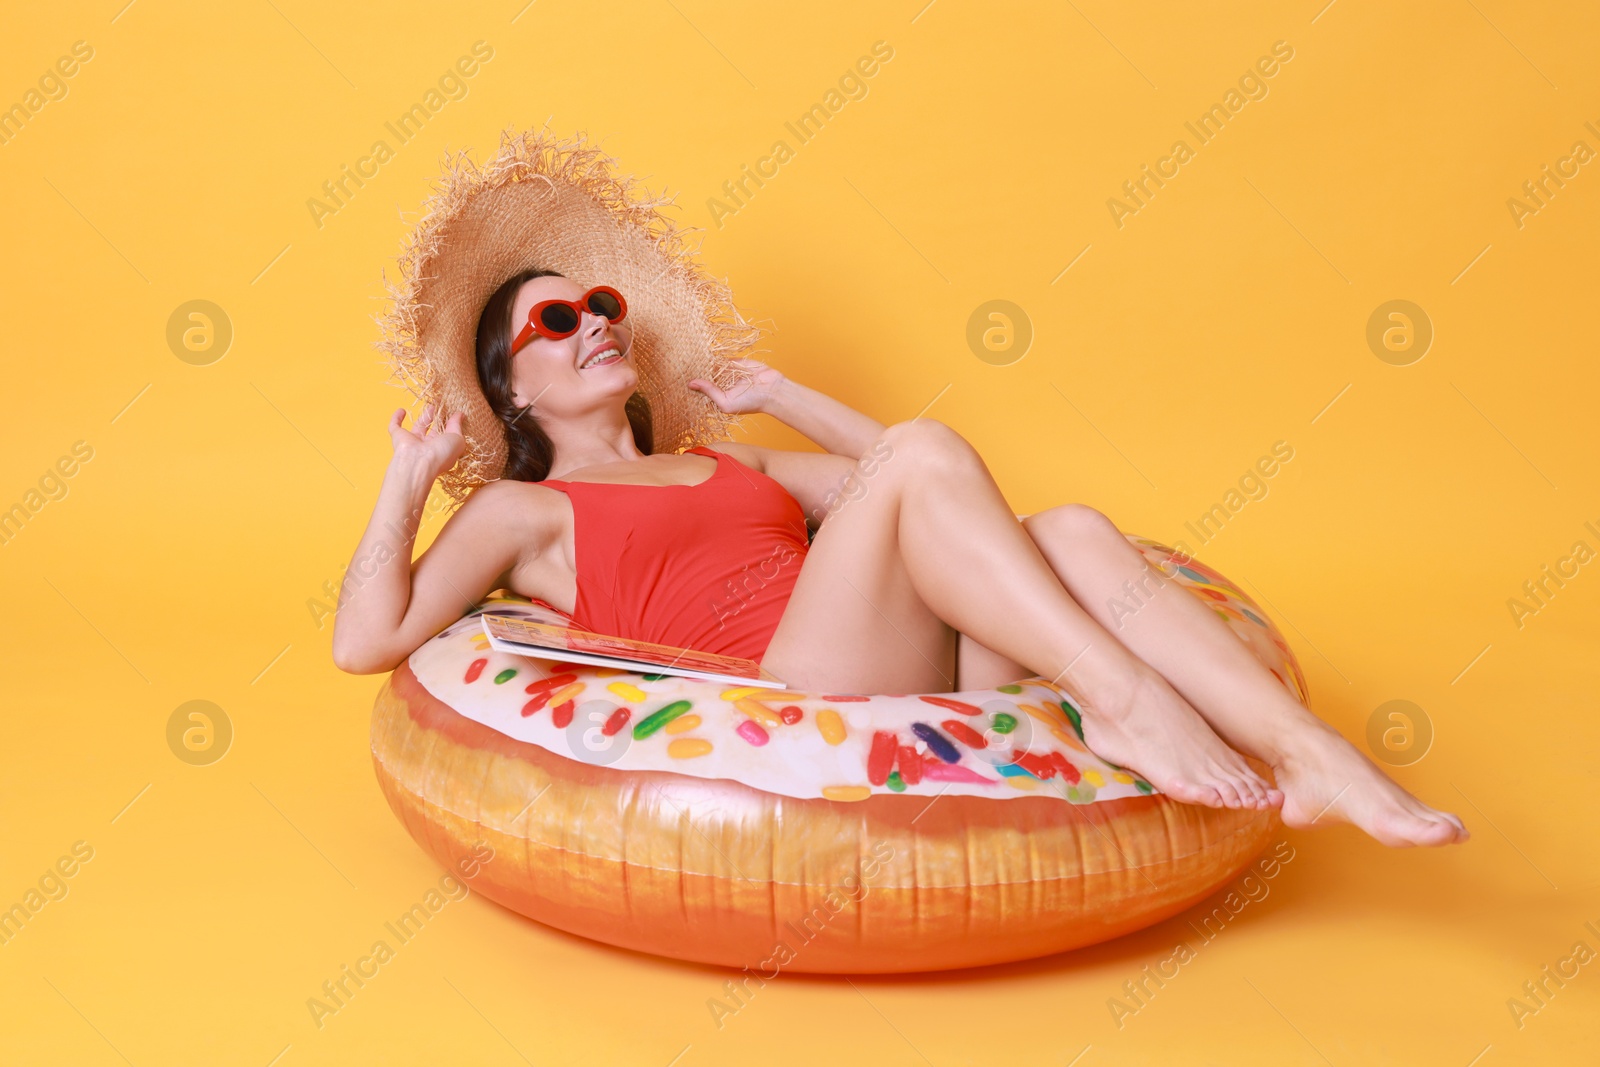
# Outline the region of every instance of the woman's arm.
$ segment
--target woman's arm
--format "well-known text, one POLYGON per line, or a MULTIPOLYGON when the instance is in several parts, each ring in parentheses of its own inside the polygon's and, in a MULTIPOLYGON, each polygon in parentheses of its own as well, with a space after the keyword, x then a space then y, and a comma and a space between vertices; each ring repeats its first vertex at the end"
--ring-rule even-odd
POLYGON ((432 407, 424 408, 415 426, 427 428, 421 433, 403 428, 404 410, 396 411, 389 424, 395 451, 384 477, 373 515, 345 573, 333 635, 333 658, 338 668, 357 675, 388 671, 492 589, 500 585, 517 558, 516 529, 501 494, 480 488, 448 522, 426 554, 412 567, 412 554, 426 499, 438 475, 452 466, 465 444, 459 432, 460 415, 452 416, 444 428, 430 427, 432 407))
POLYGON ((887 427, 830 396, 781 376, 763 411, 790 426, 829 452, 852 459, 859 459, 887 427))
POLYGON ((827 395, 788 379, 779 371, 754 360, 734 361, 754 372, 753 378, 725 391, 702 379, 690 380, 688 386, 707 395, 725 413, 768 413, 796 430, 828 452, 854 460, 859 459, 886 428, 883 424, 827 395))

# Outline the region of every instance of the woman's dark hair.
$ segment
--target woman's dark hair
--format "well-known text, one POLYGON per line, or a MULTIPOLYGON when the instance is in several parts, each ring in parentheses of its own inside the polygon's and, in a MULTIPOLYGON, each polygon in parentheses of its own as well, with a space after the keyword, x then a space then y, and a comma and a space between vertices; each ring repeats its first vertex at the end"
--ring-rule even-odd
MULTIPOLYGON (((515 403, 510 350, 512 334, 511 313, 522 284, 539 277, 565 277, 558 272, 533 268, 517 273, 498 288, 485 304, 476 331, 476 367, 478 380, 489 405, 505 429, 508 453, 502 478, 525 481, 541 481, 548 477, 554 458, 554 445, 530 410, 521 408, 515 403)), ((636 446, 643 454, 653 454, 653 425, 648 399, 637 390, 628 398, 625 408, 636 446)))

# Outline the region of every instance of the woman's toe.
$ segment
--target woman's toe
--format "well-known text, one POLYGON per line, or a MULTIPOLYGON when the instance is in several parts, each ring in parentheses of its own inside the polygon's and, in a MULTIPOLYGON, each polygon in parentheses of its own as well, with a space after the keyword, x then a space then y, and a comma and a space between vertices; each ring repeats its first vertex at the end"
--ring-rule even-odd
POLYGON ((1223 799, 1216 788, 1210 785, 1187 782, 1173 784, 1171 789, 1165 791, 1181 802, 1189 804, 1216 808, 1224 806, 1223 799))
POLYGON ((1250 768, 1246 767, 1236 775, 1236 787, 1242 797, 1250 807, 1259 808, 1266 804, 1266 785, 1250 768))
POLYGON ((1262 778, 1252 773, 1248 779, 1248 783, 1258 808, 1263 808, 1269 805, 1268 786, 1262 778))

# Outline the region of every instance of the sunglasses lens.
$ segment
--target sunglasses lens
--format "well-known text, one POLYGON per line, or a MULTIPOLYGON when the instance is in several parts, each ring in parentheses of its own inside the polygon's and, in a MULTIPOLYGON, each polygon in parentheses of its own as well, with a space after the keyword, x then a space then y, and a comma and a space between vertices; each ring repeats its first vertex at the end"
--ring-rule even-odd
POLYGON ((589 311, 601 315, 614 322, 621 317, 621 306, 617 299, 609 293, 598 292, 591 295, 588 302, 589 311))
POLYGON ((561 304, 553 304, 546 307, 541 314, 541 322, 548 329, 558 334, 567 335, 575 331, 578 326, 578 317, 576 312, 569 306, 561 304))

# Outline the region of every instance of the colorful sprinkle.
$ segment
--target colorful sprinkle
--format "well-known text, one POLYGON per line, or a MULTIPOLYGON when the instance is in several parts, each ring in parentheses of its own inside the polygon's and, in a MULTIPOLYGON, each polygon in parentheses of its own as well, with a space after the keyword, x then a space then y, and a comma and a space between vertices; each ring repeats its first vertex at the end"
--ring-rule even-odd
POLYGON ((642 702, 647 698, 647 694, 630 683, 622 682, 615 682, 607 686, 608 690, 625 700, 636 703, 642 702))
POLYGON ((832 746, 836 746, 842 743, 846 736, 846 729, 842 719, 838 712, 831 708, 825 708, 818 711, 815 720, 819 731, 826 743, 832 746))
MULTIPOLYGON (((1019 704, 1018 707, 1043 723, 1057 740, 1069 747, 1082 749, 1086 748, 1082 739, 1069 732, 1060 715, 1046 711, 1028 704, 1019 704)), ((1050 707, 1055 708, 1058 706, 1052 703, 1050 707)))
POLYGON ((1021 686, 1016 684, 1008 684, 997 687, 997 691, 1008 694, 1013 695, 1019 694, 1023 691, 1021 686))
POLYGON ((1105 782, 1103 777, 1099 772, 1092 769, 1087 769, 1081 772, 1082 779, 1098 788, 1104 786, 1105 782))
POLYGON ((1015 765, 1020 766, 1039 779, 1052 779, 1058 774, 1058 768, 1054 761, 1044 754, 1023 753, 1016 756, 1015 765))
POLYGON ((1071 784, 1075 785, 1079 783, 1082 777, 1077 767, 1066 758, 1064 754, 1058 751, 1051 751, 1047 757, 1060 774, 1064 780, 1071 784))
POLYGON ((652 734, 686 712, 692 706, 689 700, 678 700, 663 706, 639 721, 634 727, 632 732, 635 739, 642 739, 652 734))
POLYGON ((735 702, 756 693, 763 692, 762 687, 740 687, 724 690, 721 694, 721 699, 730 702, 735 702))
POLYGON ((821 787, 824 798, 836 801, 856 802, 868 799, 871 795, 871 790, 868 786, 852 785, 834 785, 821 787))
MULTIPOLYGON (((860 695, 847 695, 823 695, 821 699, 831 702, 862 702, 869 701, 872 697, 860 695)), ((838 787, 841 788, 853 788, 851 787, 838 787)))
POLYGON ((624 706, 620 706, 615 709, 602 726, 602 735, 607 736, 612 736, 619 732, 627 722, 631 714, 631 710, 624 706))
MULTIPOLYGON (((1121 784, 1132 784, 1134 781, 1134 777, 1122 771, 1115 771, 1112 776, 1113 780, 1121 784)), ((1090 772, 1085 772, 1086 778, 1090 772)))
POLYGON ((550 700, 552 705, 559 704, 573 698, 582 692, 585 686, 584 682, 576 682, 552 693, 550 700))
POLYGON ((1074 734, 1062 727, 1056 727, 1051 732, 1053 737, 1063 745, 1070 749, 1075 749, 1086 753, 1090 752, 1086 744, 1074 734))
POLYGON ((903 792, 906 787, 905 783, 898 770, 890 773, 886 783, 891 790, 897 792, 903 792))
POLYGON ((982 713, 978 707, 966 702, 934 696, 923 695, 918 698, 924 702, 966 715, 976 716, 982 713))
POLYGON ((905 745, 898 745, 896 753, 897 765, 904 781, 911 786, 920 783, 925 769, 922 757, 913 746, 905 745))
POLYGON ((665 732, 669 734, 676 734, 690 731, 701 724, 701 717, 696 714, 687 714, 674 719, 665 726, 665 732))
POLYGON ((732 701, 735 708, 754 719, 766 724, 776 726, 781 724, 781 718, 769 708, 755 700, 747 699, 739 699, 732 701))
POLYGON ((1133 784, 1140 792, 1148 794, 1153 792, 1153 787, 1147 782, 1141 779, 1136 779, 1133 784))
POLYGON ((874 785, 883 785, 894 764, 897 746, 897 739, 893 733, 877 730, 874 734, 868 758, 868 774, 869 782, 874 785))
POLYGON ((521 708, 521 717, 529 717, 538 711, 544 706, 547 699, 546 695, 541 695, 530 700, 521 708))
POLYGON ((995 713, 991 727, 996 733, 1007 734, 1013 731, 1019 723, 1016 717, 1008 713, 995 713))
POLYGON ((803 710, 797 706, 793 705, 788 705, 779 710, 779 714, 781 721, 786 725, 792 725, 801 721, 803 717, 803 710))
POLYGON ((663 680, 669 676, 662 674, 648 673, 640 676, 645 680, 653 682, 663 680))
POLYGON ((546 678, 534 681, 525 687, 525 693, 532 694, 543 691, 549 693, 576 681, 576 674, 570 673, 559 673, 546 678))
POLYGON ((769 734, 757 721, 747 719, 739 723, 736 729, 736 733, 753 746, 758 747, 766 745, 770 739, 769 734))
POLYGON ((1041 722, 1053 730, 1063 730, 1059 715, 1051 714, 1040 708, 1030 704, 1018 703, 1017 707, 1041 722))
POLYGON ((481 658, 473 661, 468 667, 465 673, 464 682, 469 684, 476 681, 482 673, 488 662, 486 658, 481 658))
POLYGON ((978 749, 987 749, 987 743, 983 736, 964 722, 952 719, 940 722, 940 726, 959 741, 971 748, 978 749))
POLYGON ((1071 704, 1064 700, 1060 704, 1061 709, 1071 723, 1078 736, 1079 740, 1083 740, 1083 733, 1080 714, 1071 704))
POLYGON ((1038 787, 1038 780, 1025 774, 1017 776, 1008 776, 1003 779, 1007 785, 1022 791, 1035 791, 1038 787))
POLYGON ((911 730, 921 739, 926 742, 933 755, 948 764, 958 763, 961 758, 960 753, 950 741, 934 727, 922 722, 911 723, 911 730))
POLYGON ((992 785, 997 781, 984 776, 964 766, 932 763, 923 768, 927 779, 942 781, 962 782, 975 784, 992 785))
POLYGON ((572 721, 576 703, 570 699, 555 706, 552 710, 552 724, 559 729, 565 729, 572 721))
POLYGON ((709 740, 702 738, 677 738, 670 742, 667 748, 668 757, 681 759, 692 758, 705 755, 711 752, 713 747, 709 740))
POLYGON ((503 684, 517 675, 518 671, 516 668, 507 668, 496 675, 493 680, 496 685, 503 684))
POLYGON ((995 770, 1003 776, 1010 778, 1029 778, 1031 781, 1031 776, 1027 770, 1021 767, 1014 765, 1003 765, 995 767, 995 770))

